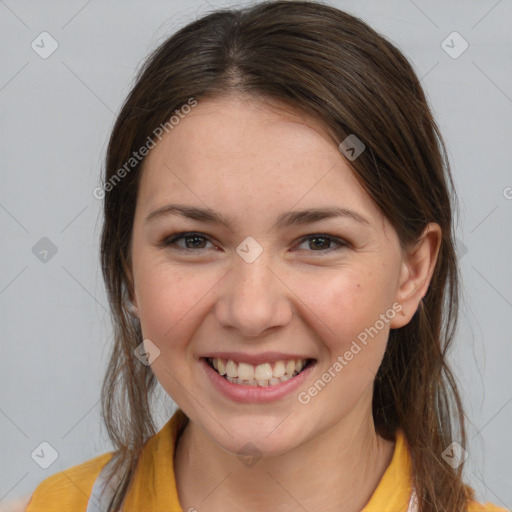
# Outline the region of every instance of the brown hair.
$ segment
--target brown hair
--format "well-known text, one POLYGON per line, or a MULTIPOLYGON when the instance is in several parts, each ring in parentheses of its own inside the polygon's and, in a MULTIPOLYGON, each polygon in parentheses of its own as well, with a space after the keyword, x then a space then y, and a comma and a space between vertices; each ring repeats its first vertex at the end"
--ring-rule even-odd
MULTIPOLYGON (((156 49, 145 62, 113 128, 106 158, 105 183, 112 183, 113 176, 147 140, 155 140, 154 131, 190 100, 240 93, 282 102, 293 110, 320 120, 336 146, 352 133, 365 143, 366 149, 351 165, 355 176, 396 230, 403 248, 417 241, 428 222, 435 222, 442 228, 442 242, 431 282, 421 306, 406 327, 391 330, 386 350, 374 384, 373 416, 377 433, 391 441, 398 427, 404 431, 412 456, 414 482, 421 512, 467 510, 467 501, 474 499, 474 493, 462 480, 463 464, 454 470, 440 455, 455 440, 464 448, 466 440, 464 412, 453 374, 445 360, 456 328, 458 309, 458 271, 452 222, 456 198, 444 144, 418 79, 406 58, 396 47, 355 16, 318 2, 296 1, 271 1, 240 9, 225 9, 210 13, 179 30, 156 49)), ((142 341, 140 326, 128 315, 127 302, 131 298, 130 243, 142 160, 113 186, 106 188, 100 257, 114 324, 114 344, 102 391, 102 414, 109 435, 116 448, 117 463, 112 469, 123 474, 109 511, 118 511, 131 482, 142 446, 156 431, 149 402, 157 382, 151 369, 134 358, 134 350, 142 341)))

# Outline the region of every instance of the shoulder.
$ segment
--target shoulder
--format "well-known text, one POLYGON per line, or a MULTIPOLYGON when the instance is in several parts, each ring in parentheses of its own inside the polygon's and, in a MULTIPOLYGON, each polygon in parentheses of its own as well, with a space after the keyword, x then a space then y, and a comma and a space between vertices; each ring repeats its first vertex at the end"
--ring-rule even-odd
POLYGON ((510 512, 508 509, 498 506, 489 502, 485 503, 479 503, 475 501, 471 501, 468 505, 468 512, 510 512))
POLYGON ((32 495, 25 512, 54 512, 64 510, 67 512, 82 512, 86 510, 87 504, 95 481, 102 469, 109 461, 113 457, 113 452, 109 452, 96 457, 78 465, 74 466, 48 477, 37 486, 32 495))

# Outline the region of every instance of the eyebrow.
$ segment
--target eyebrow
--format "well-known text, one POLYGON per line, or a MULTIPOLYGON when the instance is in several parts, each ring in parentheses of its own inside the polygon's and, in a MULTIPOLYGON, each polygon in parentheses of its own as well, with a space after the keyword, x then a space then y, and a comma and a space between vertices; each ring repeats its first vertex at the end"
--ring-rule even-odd
MULTIPOLYGON (((293 225, 303 225, 320 221, 326 219, 340 217, 348 218, 365 225, 370 225, 370 222, 360 214, 352 210, 339 207, 324 207, 295 211, 285 212, 278 217, 272 229, 287 227, 293 225)), ((179 204, 168 204, 155 210, 148 215, 145 222, 147 223, 154 219, 173 214, 187 218, 208 223, 230 225, 229 219, 225 218, 219 213, 211 209, 179 204)))

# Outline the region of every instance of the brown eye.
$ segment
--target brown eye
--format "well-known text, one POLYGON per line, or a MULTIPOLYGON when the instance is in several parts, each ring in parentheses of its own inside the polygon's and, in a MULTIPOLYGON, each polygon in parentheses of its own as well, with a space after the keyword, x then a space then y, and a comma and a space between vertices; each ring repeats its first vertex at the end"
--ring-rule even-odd
POLYGON ((322 253, 335 251, 340 249, 344 247, 348 247, 349 244, 340 238, 329 235, 323 234, 312 234, 314 235, 309 235, 301 239, 301 245, 307 242, 310 249, 313 250, 309 252, 320 252, 322 253), (332 243, 336 243, 338 247, 331 247, 332 243))

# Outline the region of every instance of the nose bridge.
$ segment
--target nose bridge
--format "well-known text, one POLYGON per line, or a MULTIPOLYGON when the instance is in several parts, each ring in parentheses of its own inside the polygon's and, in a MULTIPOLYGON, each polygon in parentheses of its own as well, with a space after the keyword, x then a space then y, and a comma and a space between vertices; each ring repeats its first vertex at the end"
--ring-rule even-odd
POLYGON ((289 320, 291 311, 286 296, 284 285, 277 277, 269 252, 261 250, 256 254, 256 248, 250 240, 247 245, 241 244, 237 249, 237 254, 234 259, 233 267, 222 293, 218 307, 218 319, 225 327, 230 326, 238 329, 240 333, 249 337, 258 336, 262 332, 272 327, 283 325, 289 320))

